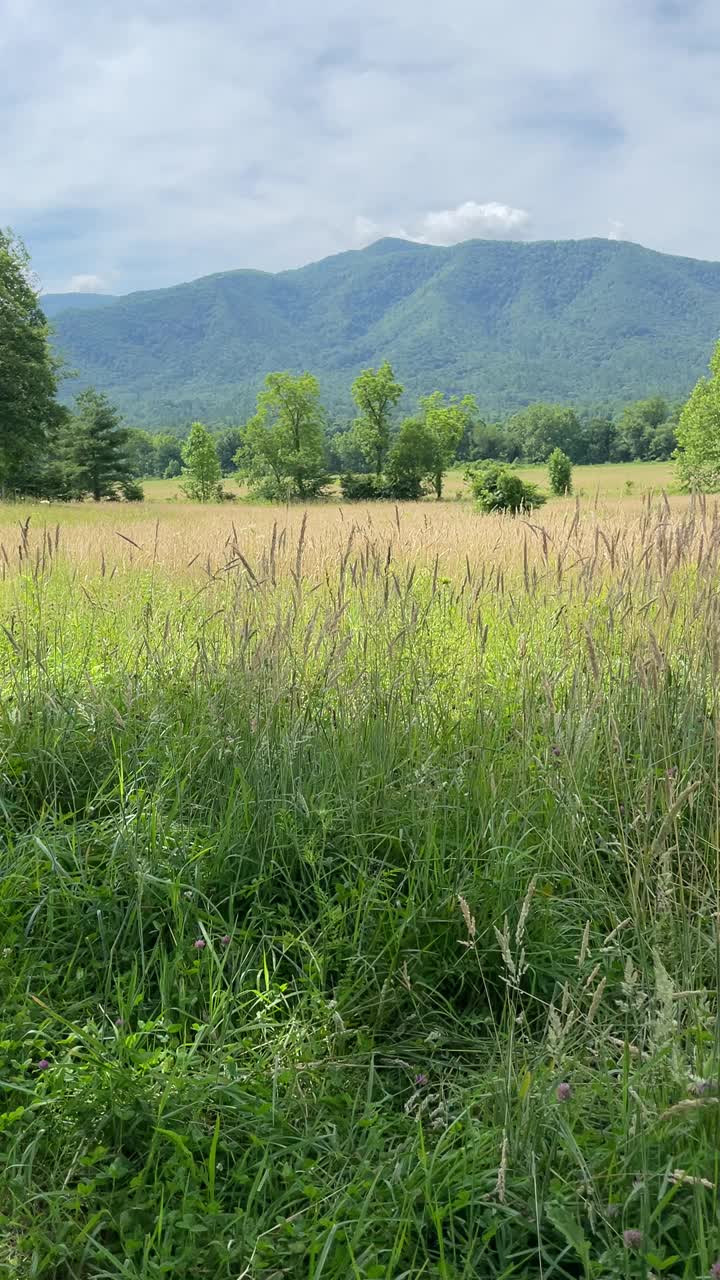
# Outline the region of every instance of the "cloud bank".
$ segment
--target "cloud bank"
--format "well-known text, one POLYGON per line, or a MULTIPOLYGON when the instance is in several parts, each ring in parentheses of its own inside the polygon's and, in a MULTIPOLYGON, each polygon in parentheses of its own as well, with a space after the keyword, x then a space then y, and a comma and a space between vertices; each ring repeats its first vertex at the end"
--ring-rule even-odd
POLYGON ((446 0, 441 12, 428 0, 337 0, 333 7, 319 0, 267 0, 259 7, 218 0, 204 7, 186 0, 128 0, 122 7, 82 0, 60 7, 52 0, 0 0, 0 216, 25 238, 47 289, 69 288, 78 277, 112 282, 112 292, 166 284, 239 265, 279 270, 359 244, 368 229, 446 245, 471 236, 552 238, 619 235, 667 251, 720 259, 718 120, 720 112, 720 7, 714 1, 624 0, 511 0, 503 9, 487 0, 446 0))

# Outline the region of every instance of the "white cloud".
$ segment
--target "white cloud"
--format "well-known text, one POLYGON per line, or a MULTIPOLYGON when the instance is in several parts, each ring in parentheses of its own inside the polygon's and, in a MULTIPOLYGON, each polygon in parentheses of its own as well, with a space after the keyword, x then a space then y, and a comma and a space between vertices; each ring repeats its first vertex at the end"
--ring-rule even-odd
POLYGON ((107 290, 107 281, 101 276, 94 274, 76 274, 71 277, 68 288, 68 292, 85 293, 101 293, 107 290))
POLYGON ((384 225, 364 216, 355 217, 353 225, 353 240, 358 245, 367 245, 382 237, 395 237, 429 245, 450 246, 472 238, 500 239, 509 238, 524 238, 529 231, 530 217, 527 211, 494 201, 481 204, 474 201, 466 201, 452 209, 428 211, 412 221, 409 225, 384 225))
POLYGON ((415 238, 421 242, 442 245, 453 245, 472 238, 518 238, 527 234, 530 218, 527 211, 496 202, 479 204, 474 201, 466 201, 453 209, 429 212, 422 217, 420 233, 415 238))

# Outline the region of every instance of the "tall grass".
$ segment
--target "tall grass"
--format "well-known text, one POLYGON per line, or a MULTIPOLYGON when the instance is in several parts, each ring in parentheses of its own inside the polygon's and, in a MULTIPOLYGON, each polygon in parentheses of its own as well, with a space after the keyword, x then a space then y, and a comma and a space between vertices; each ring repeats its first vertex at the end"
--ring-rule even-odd
POLYGON ((718 1192, 718 655, 720 518, 710 506, 662 503, 624 511, 561 507, 525 522, 424 507, 289 515, 260 510, 173 520, 167 529, 105 513, 68 529, 1 528, 2 813, 0 1272, 23 1278, 455 1278, 707 1276, 720 1252, 718 1192))

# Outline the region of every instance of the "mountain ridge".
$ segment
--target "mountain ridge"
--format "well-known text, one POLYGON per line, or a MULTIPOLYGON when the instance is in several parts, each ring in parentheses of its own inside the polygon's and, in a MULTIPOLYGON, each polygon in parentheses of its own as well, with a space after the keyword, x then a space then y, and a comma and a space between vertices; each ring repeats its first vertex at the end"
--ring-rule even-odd
POLYGON ((346 251, 278 274, 240 268, 157 290, 145 290, 118 297, 99 295, 81 306, 62 307, 61 295, 51 295, 55 347, 80 374, 66 395, 91 384, 105 390, 137 425, 171 426, 198 416, 209 422, 240 421, 249 413, 266 372, 276 368, 310 369, 319 376, 325 400, 334 414, 350 414, 349 386, 358 369, 390 358, 411 400, 438 387, 449 393, 473 392, 487 415, 507 413, 537 399, 614 404, 657 391, 674 398, 685 395, 705 367, 720 326, 720 263, 663 254, 626 241, 590 240, 521 242, 476 240, 445 248, 386 238, 364 249, 346 251))

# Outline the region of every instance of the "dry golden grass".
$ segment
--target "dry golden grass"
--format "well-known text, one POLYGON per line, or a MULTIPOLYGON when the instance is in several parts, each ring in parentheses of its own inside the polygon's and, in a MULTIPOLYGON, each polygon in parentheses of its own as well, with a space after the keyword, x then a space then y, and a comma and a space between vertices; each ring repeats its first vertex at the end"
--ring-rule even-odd
POLYGON ((289 574, 295 563, 302 530, 302 573, 317 580, 334 573, 350 546, 351 556, 435 568, 437 573, 454 579, 468 572, 541 566, 556 573, 584 566, 593 569, 609 564, 620 571, 650 555, 686 557, 702 538, 705 555, 714 544, 717 520, 714 503, 692 505, 687 497, 601 502, 559 500, 526 517, 480 515, 467 503, 358 504, 354 506, 320 505, 307 509, 244 505, 203 507, 187 503, 147 503, 136 506, 0 506, 0 566, 4 579, 30 563, 64 563, 80 574, 109 573, 155 566, 171 574, 205 575, 219 570, 240 552, 259 579, 267 575, 271 548, 277 575, 289 574))

